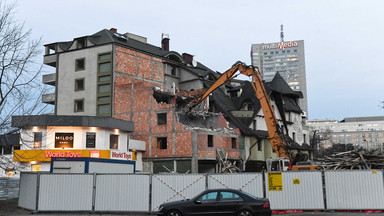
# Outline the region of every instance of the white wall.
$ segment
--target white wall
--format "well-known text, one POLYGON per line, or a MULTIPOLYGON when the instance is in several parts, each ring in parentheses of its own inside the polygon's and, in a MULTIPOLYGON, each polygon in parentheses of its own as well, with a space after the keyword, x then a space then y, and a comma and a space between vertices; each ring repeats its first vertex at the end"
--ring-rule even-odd
POLYGON ((60 53, 58 64, 57 81, 56 83, 57 95, 56 101, 57 115, 85 115, 96 116, 96 104, 97 80, 98 54, 112 51, 112 44, 95 47, 68 52, 60 53), (74 112, 74 99, 84 99, 84 112, 74 112), (79 78, 85 78, 85 90, 75 92, 75 79, 79 78), (75 59, 85 58, 85 70, 75 71, 75 59))

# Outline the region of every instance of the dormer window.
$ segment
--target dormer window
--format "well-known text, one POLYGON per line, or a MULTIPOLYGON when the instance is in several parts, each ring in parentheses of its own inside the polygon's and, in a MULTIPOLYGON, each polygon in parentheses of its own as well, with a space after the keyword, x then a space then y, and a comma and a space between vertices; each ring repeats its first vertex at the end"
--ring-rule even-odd
POLYGON ((80 39, 78 39, 77 42, 76 48, 79 49, 86 47, 86 39, 84 38, 80 39))

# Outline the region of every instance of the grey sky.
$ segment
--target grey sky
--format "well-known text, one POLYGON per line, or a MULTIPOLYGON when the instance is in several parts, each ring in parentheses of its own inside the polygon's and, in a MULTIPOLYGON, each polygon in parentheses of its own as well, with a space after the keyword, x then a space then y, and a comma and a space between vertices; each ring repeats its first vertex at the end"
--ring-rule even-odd
POLYGON ((250 52, 251 44, 276 42, 280 40, 280 24, 284 24, 285 40, 304 40, 305 48, 309 113, 309 119, 330 118, 340 120, 346 117, 384 115, 384 110, 379 108, 380 101, 384 100, 383 70, 384 53, 382 40, 384 36, 383 22, 384 18, 384 0, 321 0, 316 1, 300 0, 289 1, 285 0, 250 1, 208 0, 184 1, 180 0, 165 1, 153 0, 111 0, 107 1, 87 0, 19 0, 16 16, 20 21, 25 21, 26 27, 32 29, 34 37, 42 37, 44 44, 61 41, 68 41, 74 38, 95 33, 102 29, 117 28, 120 33, 128 32, 147 37, 149 43, 160 46, 161 34, 166 33, 170 35, 170 49, 181 53, 185 52, 195 55, 195 59, 216 71, 223 72, 239 59, 250 65, 250 52))

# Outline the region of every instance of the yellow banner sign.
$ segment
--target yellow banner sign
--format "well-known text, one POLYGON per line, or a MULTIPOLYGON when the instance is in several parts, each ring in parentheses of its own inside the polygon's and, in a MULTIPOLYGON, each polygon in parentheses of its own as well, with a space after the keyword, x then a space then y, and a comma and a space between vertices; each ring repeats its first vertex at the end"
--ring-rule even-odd
POLYGON ((293 184, 300 184, 300 179, 293 179, 293 184))
POLYGON ((85 157, 100 158, 109 159, 110 157, 110 150, 71 150, 67 149, 63 150, 55 150, 45 149, 46 150, 37 149, 35 150, 15 150, 14 153, 13 160, 16 161, 22 162, 39 161, 51 161, 52 156, 53 157, 70 157, 74 158, 85 157))
POLYGON ((269 172, 268 175, 268 187, 269 191, 282 191, 283 189, 282 173, 280 172, 269 172))

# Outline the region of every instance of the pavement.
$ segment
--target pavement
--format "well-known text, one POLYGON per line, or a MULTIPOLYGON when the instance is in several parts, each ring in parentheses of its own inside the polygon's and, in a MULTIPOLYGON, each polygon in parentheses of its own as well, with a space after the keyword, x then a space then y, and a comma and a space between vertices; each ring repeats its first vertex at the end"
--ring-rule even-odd
MULTIPOLYGON (((23 215, 46 216, 62 216, 83 215, 102 216, 125 215, 156 215, 154 214, 137 213, 123 212, 104 213, 94 212, 90 212, 92 213, 86 212, 35 212, 18 207, 18 199, 10 199, 6 200, 0 200, 0 216, 17 215, 23 215)), ((384 216, 384 213, 378 213, 356 212, 302 212, 298 213, 274 214, 272 215, 291 216, 348 216, 361 216, 365 215, 376 216, 384 216)))

